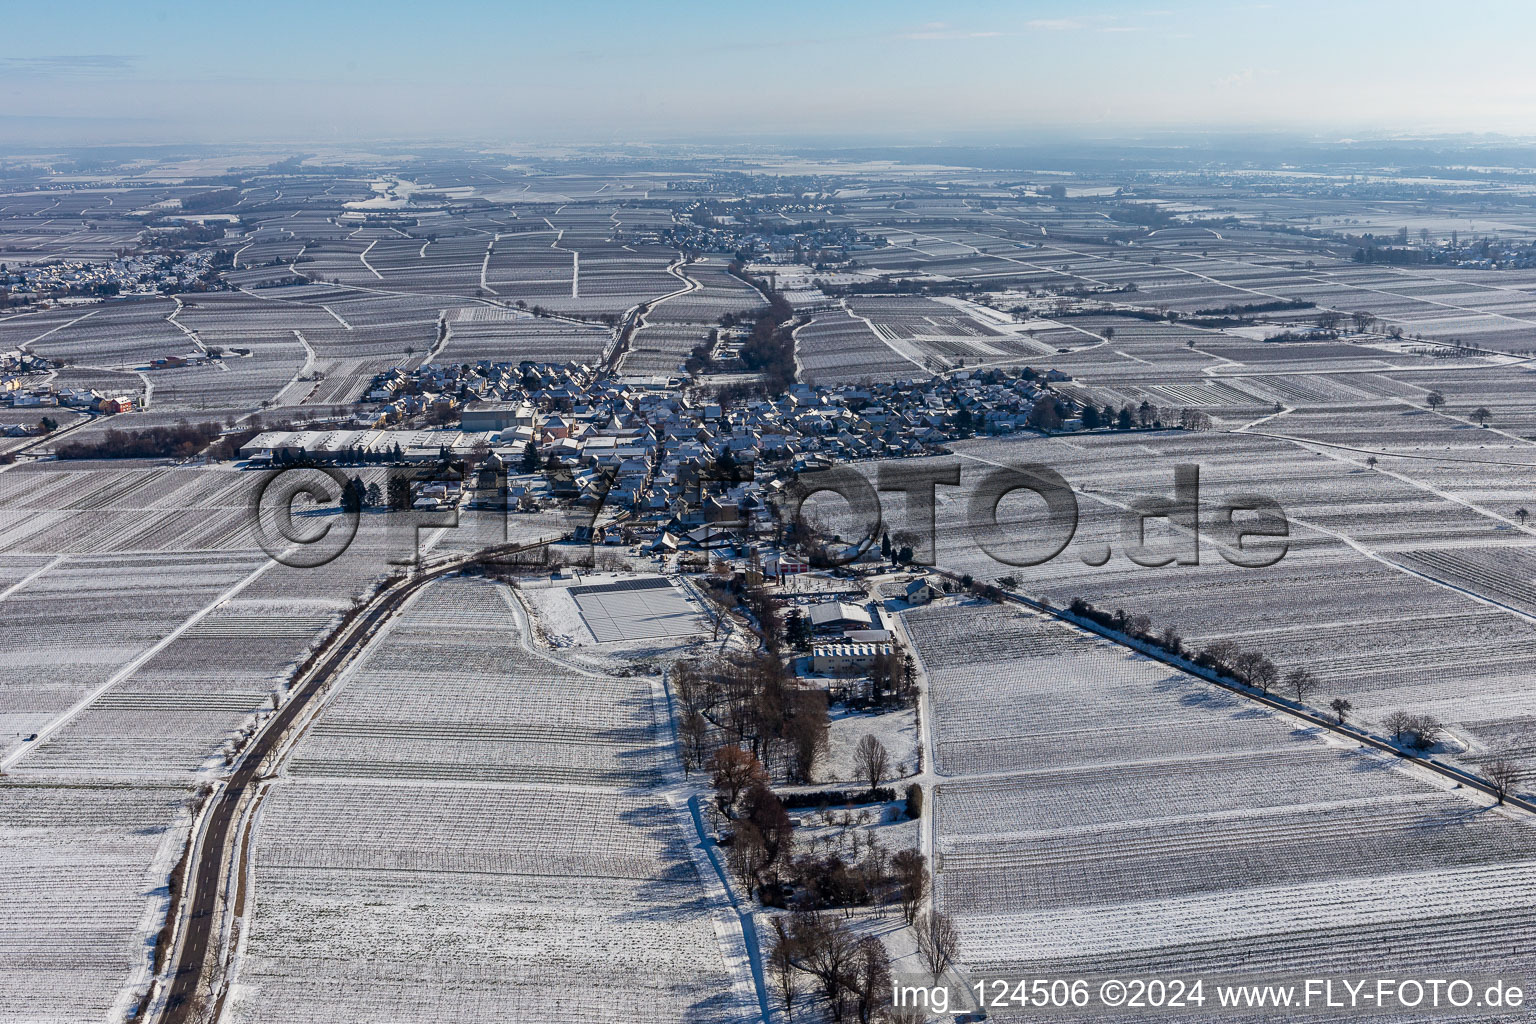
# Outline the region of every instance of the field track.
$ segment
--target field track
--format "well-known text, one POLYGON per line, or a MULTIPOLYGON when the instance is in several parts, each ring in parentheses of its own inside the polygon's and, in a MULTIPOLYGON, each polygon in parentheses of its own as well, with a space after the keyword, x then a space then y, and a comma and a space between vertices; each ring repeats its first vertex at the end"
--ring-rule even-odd
POLYGON ((543 541, 478 552, 386 584, 359 613, 344 621, 296 681, 292 695, 253 738, 226 784, 215 794, 199 839, 194 829, 180 896, 167 911, 167 921, 181 920, 179 939, 171 953, 170 987, 164 1001, 163 1024, 185 1024, 194 1020, 198 994, 216 963, 216 950, 212 949, 226 867, 237 868, 243 837, 235 823, 246 820, 246 800, 263 777, 269 756, 278 750, 303 712, 409 598, 427 584, 491 557, 539 547, 543 541))

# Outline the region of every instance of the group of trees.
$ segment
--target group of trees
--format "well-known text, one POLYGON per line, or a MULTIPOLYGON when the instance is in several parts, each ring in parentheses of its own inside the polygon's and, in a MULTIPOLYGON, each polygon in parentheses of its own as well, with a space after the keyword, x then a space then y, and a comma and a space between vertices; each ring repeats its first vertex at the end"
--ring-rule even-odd
POLYGON ((762 373, 770 393, 786 391, 796 380, 794 342, 790 322, 793 318, 793 308, 781 293, 745 275, 739 265, 732 263, 732 272, 762 290, 768 299, 768 308, 755 321, 748 336, 739 349, 739 358, 747 370, 762 373))
POLYGON ((879 843, 874 831, 864 830, 854 834, 864 836, 862 844, 856 840, 851 854, 813 847, 803 855, 790 857, 771 877, 758 876, 762 884, 759 891, 765 905, 788 907, 803 912, 838 908, 849 914, 856 907, 901 905, 905 908, 920 905, 929 884, 926 864, 917 850, 899 851, 894 855, 879 843))
POLYGON ((1196 317, 1225 317, 1250 318, 1255 314, 1271 312, 1297 310, 1313 308, 1315 303, 1304 300, 1273 300, 1265 302, 1241 304, 1235 303, 1220 307, 1200 308, 1195 310, 1196 317))
POLYGON ((803 994, 823 1001, 833 1021, 878 1021, 889 1003, 890 958, 879 938, 872 936, 859 937, 846 923, 825 915, 809 914, 775 921, 776 934, 767 960, 772 986, 787 1019, 793 1021, 794 1007, 803 994), (802 974, 811 982, 803 989, 802 974))
MULTIPOLYGON (((926 897, 930 881, 925 858, 916 850, 902 850, 891 856, 870 831, 856 833, 852 852, 815 845, 801 856, 795 856, 794 821, 772 789, 767 771, 756 757, 740 747, 726 745, 716 749, 707 762, 729 867, 745 890, 758 893, 765 905, 811 910, 900 903, 909 923, 926 897)), ((890 769, 889 757, 877 740, 868 736, 858 752, 861 770, 871 785, 871 793, 890 769)), ((823 808, 824 817, 831 821, 829 809, 823 808)))
POLYGON ((1356 249, 1352 257, 1355 262, 1367 264, 1411 265, 1429 262, 1430 254, 1424 250, 1415 248, 1405 248, 1396 246, 1378 247, 1374 244, 1356 249))
POLYGON ((1212 429, 1213 423, 1211 417, 1204 411, 1186 408, 1180 410, 1179 425, 1180 429, 1195 431, 1204 431, 1212 429))
POLYGON ((377 482, 364 483, 360 477, 353 475, 343 486, 340 502, 344 510, 350 512, 358 512, 367 507, 380 507, 384 505, 384 495, 377 482))
POLYGON ((917 698, 915 662, 893 638, 891 652, 873 658, 861 685, 842 688, 844 701, 853 707, 880 711, 913 706, 917 698))
POLYGON ((831 700, 852 710, 877 713, 912 706, 916 702, 915 662, 893 642, 892 653, 875 656, 864 671, 853 669, 841 674, 830 689, 831 700))
POLYGON ((1394 742, 1403 743, 1416 749, 1425 750, 1433 748, 1440 742, 1443 725, 1434 715, 1426 713, 1413 713, 1400 710, 1388 713, 1382 720, 1382 726, 1391 733, 1394 742))
POLYGON ((882 557, 899 565, 909 565, 915 557, 914 549, 921 541, 921 537, 915 533, 898 530, 894 536, 888 531, 882 531, 880 550, 882 557))
POLYGON ((780 868, 788 864, 793 845, 793 824, 782 803, 770 788, 766 772, 756 757, 738 747, 724 746, 716 750, 709 762, 712 784, 716 794, 716 808, 731 822, 728 837, 728 861, 739 882, 751 892, 769 871, 776 878, 780 868))
POLYGON ((685 767, 690 771, 706 765, 716 748, 730 745, 740 748, 761 764, 765 764, 791 783, 811 783, 815 768, 827 749, 829 722, 826 692, 791 686, 779 655, 766 651, 755 655, 680 662, 672 671, 671 682, 679 706, 680 736, 685 767))
MULTIPOLYGON (((1480 406, 1468 413, 1468 417, 1482 426, 1486 426, 1487 422, 1493 418, 1493 412, 1484 406, 1480 406)), ((1444 395, 1438 391, 1430 391, 1425 398, 1426 405, 1433 411, 1438 411, 1447 403, 1444 395)))
MULTIPOLYGON (((1085 429, 1107 428, 1120 430, 1160 428, 1175 421, 1173 410, 1160 408, 1145 400, 1138 406, 1124 405, 1117 411, 1109 403, 1098 409, 1091 403, 1085 404, 1081 416, 1085 429)), ((1208 429, 1210 424, 1209 416, 1195 410, 1179 410, 1178 423, 1186 429, 1208 429)))
POLYGON ((714 369, 716 364, 714 353, 719 337, 719 329, 711 329, 706 341, 700 343, 694 347, 684 365, 685 370, 692 375, 710 372, 714 369))
POLYGON ((1269 657, 1260 652, 1240 649, 1235 643, 1225 640, 1217 640, 1203 648, 1193 659, 1196 664, 1226 675, 1267 695, 1273 688, 1283 683, 1285 688, 1301 704, 1318 689, 1319 682, 1310 670, 1304 667, 1296 667, 1282 677, 1279 669, 1269 657))
POLYGON ((383 502, 377 501, 376 485, 371 485, 365 490, 366 504, 379 506, 394 511, 409 511, 421 485, 437 481, 461 481, 469 477, 468 466, 465 461, 453 461, 444 453, 437 463, 417 467, 408 473, 395 472, 389 475, 383 502))
POLYGON ((72 441, 58 447, 57 456, 62 459, 167 458, 189 458, 201 452, 220 436, 221 428, 217 422, 190 423, 182 420, 171 426, 159 426, 137 431, 109 429, 98 437, 72 441))
POLYGON ((1031 408, 1026 420, 1027 426, 1044 431, 1052 431, 1060 429, 1064 421, 1072 416, 1074 410, 1071 405, 1051 395, 1042 395, 1031 408))
MULTIPOLYGON (((890 1005, 891 972, 890 958, 879 938, 859 935, 844 922, 824 913, 808 913, 774 921, 775 935, 766 960, 773 992, 787 1019, 793 1022, 795 1006, 804 997, 821 1001, 834 1022, 855 1021, 864 1024, 878 1020, 921 1021, 924 1015, 914 1012, 904 1016, 890 1005)), ((908 918, 917 935, 918 954, 935 981, 954 964, 959 944, 958 930, 946 914, 935 912, 908 918)))
MULTIPOLYGON (((360 447, 331 451, 304 452, 293 454, 286 450, 280 449, 274 451, 273 462, 278 465, 316 465, 320 464, 337 465, 401 465, 405 463, 405 454, 397 442, 391 450, 373 450, 360 447)), ((231 454, 221 457, 230 457, 239 447, 262 431, 258 429, 247 429, 225 437, 231 454)), ((275 426, 269 429, 276 431, 296 429, 288 426, 275 426)))

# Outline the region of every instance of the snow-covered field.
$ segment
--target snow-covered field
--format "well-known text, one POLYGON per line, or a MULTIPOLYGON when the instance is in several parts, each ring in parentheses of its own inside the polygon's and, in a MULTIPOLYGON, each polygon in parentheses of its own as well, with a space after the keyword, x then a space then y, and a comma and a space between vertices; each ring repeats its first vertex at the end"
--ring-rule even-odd
POLYGON ((450 579, 433 585, 371 646, 294 752, 290 767, 264 800, 257 826, 250 921, 236 978, 233 1019, 242 1023, 321 1021, 740 1021, 756 1012, 740 934, 716 878, 701 874, 688 847, 698 842, 685 810, 671 806, 662 787, 670 753, 656 677, 617 678, 579 672, 523 646, 524 616, 509 587, 484 580, 450 579))
POLYGON ((941 779, 933 811, 939 864, 936 898, 960 923, 965 967, 975 971, 1029 971, 1045 976, 1171 972, 1216 975, 1435 969, 1450 974, 1506 974, 1536 966, 1530 944, 1536 873, 1536 825, 1398 768, 1396 761, 1349 745, 1045 617, 1010 607, 950 599, 903 616, 931 684, 941 779))
POLYGON ((0 1019, 16 1021, 78 1022, 122 1019, 147 984, 152 950, 146 938, 158 928, 167 904, 166 879, 185 840, 190 818, 186 810, 191 787, 75 782, 63 785, 12 777, 0 780, 0 1019))
POLYGON ((650 681, 582 675, 522 647, 518 639, 515 601, 508 587, 455 582, 416 601, 330 703, 289 764, 292 774, 386 779, 417 778, 628 786, 655 782, 664 769, 658 738, 660 709, 650 681))
POLYGON ((184 469, 130 462, 16 465, 0 473, 0 614, 0 756, 6 761, 0 795, 0 1019, 41 1021, 122 1019, 143 992, 166 906, 168 878, 186 843, 189 801, 199 781, 221 770, 236 738, 272 708, 296 666, 360 595, 387 572, 396 540, 377 517, 365 517, 353 547, 334 563, 312 570, 273 565, 238 525, 248 520, 248 487, 257 477, 220 469, 184 469))

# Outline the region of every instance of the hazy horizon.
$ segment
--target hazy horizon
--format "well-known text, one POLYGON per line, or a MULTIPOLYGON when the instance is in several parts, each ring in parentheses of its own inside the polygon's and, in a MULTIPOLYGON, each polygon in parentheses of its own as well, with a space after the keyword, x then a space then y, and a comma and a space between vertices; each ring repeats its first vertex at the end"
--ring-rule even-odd
POLYGON ((647 141, 789 137, 949 143, 970 134, 1048 133, 1100 137, 1167 131, 1292 132, 1331 138, 1529 132, 1536 121, 1536 82, 1517 73, 1536 13, 1514 2, 1483 5, 1476 20, 1447 18, 1441 5, 1371 1, 1354 4, 1099 3, 778 5, 770 10, 720 7, 699 18, 675 9, 586 2, 552 8, 469 4, 436 17, 389 0, 321 9, 281 1, 262 6, 260 21, 240 10, 165 3, 132 8, 95 3, 61 3, 14 13, 0 53, 0 78, 14 114, 0 120, 0 131, 12 145, 410 140, 647 141))

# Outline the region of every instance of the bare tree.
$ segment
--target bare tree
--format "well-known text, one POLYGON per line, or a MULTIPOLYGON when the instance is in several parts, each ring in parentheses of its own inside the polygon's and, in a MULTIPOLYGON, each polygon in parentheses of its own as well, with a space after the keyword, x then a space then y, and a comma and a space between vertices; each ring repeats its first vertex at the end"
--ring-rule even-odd
POLYGON ((1431 410, 1437 410, 1445 405, 1445 398, 1439 391, 1431 391, 1426 397, 1426 402, 1431 410))
POLYGON ((904 918, 909 925, 913 924, 929 890, 930 878, 925 856, 916 848, 900 850, 892 857, 891 866, 897 883, 904 918))
POLYGON ((1285 678, 1285 682, 1295 695, 1296 701, 1304 703, 1309 695, 1316 690, 1319 682, 1314 674, 1308 669, 1304 667, 1297 667, 1289 672, 1285 678))
POLYGON ((1437 745, 1441 739, 1442 724, 1435 716, 1426 713, 1412 716, 1406 730, 1414 735, 1413 745, 1417 748, 1427 750, 1437 745))
POLYGON ((1235 655, 1231 661, 1231 671, 1241 682, 1258 688, 1266 694, 1278 679, 1278 670, 1268 657, 1257 651, 1245 651, 1235 655))
POLYGON ((882 1008, 888 1004, 891 980, 889 955, 880 940, 873 936, 866 936, 858 942, 847 985, 854 997, 854 1007, 859 1024, 868 1024, 879 1019, 882 1008))
POLYGON ((1488 408, 1479 406, 1469 414, 1470 418, 1477 422, 1480 426, 1486 426, 1487 422, 1492 418, 1493 414, 1488 408))
POLYGON ((872 734, 865 734, 858 744, 855 750, 856 763, 869 783, 870 791, 875 790, 883 778, 888 774, 890 767, 890 756, 882 742, 872 734))
POLYGON ((1229 670, 1233 658, 1239 653, 1236 644, 1228 640, 1222 639, 1211 642, 1200 652, 1216 671, 1225 672, 1229 670))
POLYGON ((1493 790, 1499 804, 1503 803, 1507 795, 1511 794, 1523 781, 1525 772, 1515 761, 1501 756, 1484 764, 1484 775, 1489 785, 1493 790))
POLYGON ((1342 697, 1336 697, 1328 704, 1336 717, 1338 724, 1344 724, 1348 714, 1353 708, 1352 702, 1342 697))
POLYGON ((767 776, 758 759, 748 752, 733 746, 726 746, 716 750, 711 759, 712 785, 716 792, 718 805, 722 811, 729 812, 741 792, 755 782, 766 781, 767 776))
POLYGON ((1383 719, 1383 725, 1391 734, 1394 741, 1401 741, 1403 734, 1409 730, 1413 720, 1411 715, 1404 711, 1398 710, 1389 713, 1383 719))
POLYGON ((790 937, 800 955, 800 966, 820 981, 823 996, 835 1006, 840 998, 841 990, 848 981, 857 946, 857 938, 849 927, 842 922, 819 913, 807 913, 794 916, 790 926, 790 937))
POLYGON ((795 1002, 800 993, 800 973, 795 963, 797 951, 785 928, 782 918, 774 918, 776 937, 768 958, 768 964, 773 986, 782 1005, 787 1021, 793 1021, 793 1011, 795 1002))
POLYGON ((718 640, 720 628, 727 618, 734 602, 727 591, 706 584, 698 588, 698 593, 702 595, 706 609, 709 614, 712 624, 712 640, 718 640))
POLYGON ((935 982, 953 964, 959 942, 958 932, 950 916, 938 911, 926 913, 917 921, 915 927, 918 951, 935 982))
POLYGON ((680 725, 680 734, 685 772, 689 772, 702 765, 704 758, 704 750, 708 733, 708 723, 700 712, 695 710, 687 712, 680 725))

